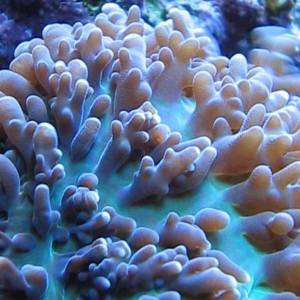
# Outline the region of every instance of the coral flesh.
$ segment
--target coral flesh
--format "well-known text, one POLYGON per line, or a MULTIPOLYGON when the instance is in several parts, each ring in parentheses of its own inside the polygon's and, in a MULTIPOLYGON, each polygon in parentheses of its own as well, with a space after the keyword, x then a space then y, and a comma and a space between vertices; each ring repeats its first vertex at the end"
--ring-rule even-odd
POLYGON ((8 69, 0 70, 0 299, 33 299, 135 299, 144 300, 213 299, 217 300, 258 299, 300 299, 300 257, 300 182, 300 94, 297 56, 300 48, 298 38, 285 28, 277 26, 256 28, 252 31, 253 47, 247 58, 242 54, 236 54, 230 58, 221 55, 217 41, 196 26, 188 11, 172 8, 168 12, 168 18, 153 27, 141 18, 140 8, 134 4, 127 12, 114 3, 104 5, 92 23, 71 25, 54 23, 44 27, 42 36, 19 44, 8 69))

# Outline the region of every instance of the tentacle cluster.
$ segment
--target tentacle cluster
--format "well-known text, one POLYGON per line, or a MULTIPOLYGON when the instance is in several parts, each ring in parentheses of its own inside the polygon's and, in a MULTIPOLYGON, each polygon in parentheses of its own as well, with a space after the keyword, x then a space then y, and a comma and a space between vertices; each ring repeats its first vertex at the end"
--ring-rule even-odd
POLYGON ((105 4, 93 23, 69 25, 51 24, 45 27, 42 38, 22 43, 17 48, 9 69, 0 72, 0 298, 15 294, 26 299, 41 299, 64 295, 68 299, 118 299, 121 294, 140 295, 140 300, 211 299, 215 300, 260 299, 297 299, 300 295, 299 246, 300 210, 299 193, 300 171, 300 110, 299 89, 286 79, 300 74, 292 59, 296 56, 291 47, 299 44, 281 31, 274 43, 264 43, 266 28, 254 30, 253 35, 258 47, 269 48, 252 50, 249 63, 243 55, 237 54, 229 59, 220 55, 217 44, 197 29, 189 13, 174 8, 169 11, 169 19, 153 28, 140 18, 140 9, 133 5, 127 13, 115 4, 105 4), (278 41, 288 42, 286 47, 278 46, 278 41))

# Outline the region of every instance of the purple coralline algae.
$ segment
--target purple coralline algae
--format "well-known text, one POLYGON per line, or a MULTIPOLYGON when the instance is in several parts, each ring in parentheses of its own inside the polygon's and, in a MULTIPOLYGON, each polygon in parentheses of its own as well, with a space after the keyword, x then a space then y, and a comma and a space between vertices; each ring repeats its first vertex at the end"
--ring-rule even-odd
POLYGON ((21 42, 37 37, 41 37, 42 30, 47 24, 59 22, 67 23, 73 25, 75 22, 80 21, 85 23, 91 20, 88 13, 82 2, 67 0, 62 1, 60 0, 32 0, 28 1, 20 0, 0 0, 0 69, 7 68, 9 63, 13 58, 13 53, 16 46, 21 42))
POLYGON ((168 19, 153 27, 142 19, 140 8, 133 4, 127 13, 116 4, 107 3, 91 23, 49 24, 43 29, 42 37, 19 43, 9 68, 0 71, 0 299, 92 299, 126 299, 153 300, 208 299, 212 300, 277 299, 295 300, 300 298, 300 193, 300 105, 299 70, 297 66, 300 44, 298 37, 289 30, 278 26, 264 26, 253 29, 251 36, 254 47, 247 58, 241 53, 228 58, 222 55, 216 42, 196 25, 188 11, 173 8, 168 11, 168 19))

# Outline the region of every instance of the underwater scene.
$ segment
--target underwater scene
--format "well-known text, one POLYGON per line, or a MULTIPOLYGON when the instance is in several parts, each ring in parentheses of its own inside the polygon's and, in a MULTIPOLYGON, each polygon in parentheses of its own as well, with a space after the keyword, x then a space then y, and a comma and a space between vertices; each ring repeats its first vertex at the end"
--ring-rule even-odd
POLYGON ((300 300, 300 29, 300 4, 291 0, 238 0, 150 1, 0 0, 0 300, 278 300, 300 300))

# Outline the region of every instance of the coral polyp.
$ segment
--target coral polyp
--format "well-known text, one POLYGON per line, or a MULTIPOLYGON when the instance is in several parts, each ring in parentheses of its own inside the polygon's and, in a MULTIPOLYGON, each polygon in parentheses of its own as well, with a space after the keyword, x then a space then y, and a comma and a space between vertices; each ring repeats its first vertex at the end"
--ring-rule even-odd
MULTIPOLYGON (((0 299, 170 299, 295 299, 299 297, 299 241, 300 213, 299 189, 300 167, 300 107, 297 87, 288 81, 280 85, 277 80, 296 72, 289 47, 274 46, 270 41, 263 49, 253 49, 248 58, 239 53, 228 59, 220 54, 217 43, 196 27, 188 12, 173 8, 168 13, 169 19, 152 27, 141 18, 139 7, 134 5, 126 12, 115 4, 105 4, 93 23, 51 24, 44 28, 42 37, 19 44, 8 70, 0 70, 0 299), (294 68, 277 70, 273 58, 294 68), (271 50, 270 65, 264 65, 259 58, 263 57, 271 50)), ((252 32, 258 46, 264 43, 264 29, 252 32)), ((293 38, 283 34, 277 37, 294 46, 293 38)))

